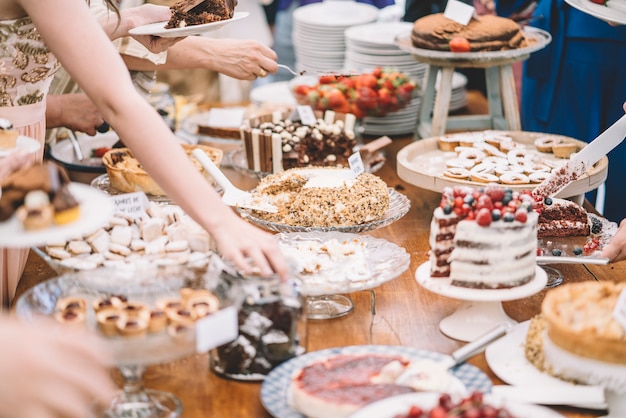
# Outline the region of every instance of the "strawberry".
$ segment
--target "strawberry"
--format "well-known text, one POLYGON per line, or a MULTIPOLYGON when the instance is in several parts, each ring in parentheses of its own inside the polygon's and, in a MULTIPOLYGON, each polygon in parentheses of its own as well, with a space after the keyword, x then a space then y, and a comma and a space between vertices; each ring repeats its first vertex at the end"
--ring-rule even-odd
POLYGON ((328 104, 331 109, 335 109, 343 106, 348 102, 342 91, 337 88, 333 88, 326 93, 325 96, 328 100, 328 104))
POLYGON ((590 0, 591 2, 602 5, 605 5, 606 1, 607 0, 590 0))
POLYGON ((381 67, 377 67, 372 71, 372 75, 377 78, 381 78, 382 74, 383 76, 383 71, 381 67))
POLYGON ((106 147, 98 147, 100 148, 92 149, 91 153, 91 157, 94 158, 101 158, 112 148, 106 147))
POLYGON ((527 221, 528 215, 528 211, 524 208, 519 208, 515 213, 515 217, 514 219, 519 222, 524 223, 527 221))
POLYGON ((498 186, 494 185, 488 185, 485 189, 485 194, 490 197, 493 202, 496 202, 501 201, 504 197, 504 193, 503 189, 498 186))
POLYGON ((357 91, 358 95, 356 101, 357 105, 362 109, 366 111, 369 110, 373 110, 377 108, 378 102, 378 96, 376 92, 373 88, 367 87, 360 87, 357 91))
POLYGON ((461 37, 455 37, 450 40, 449 45, 451 53, 452 52, 470 52, 471 48, 469 41, 465 38, 461 37))
POLYGON ((327 75, 324 75, 320 76, 319 80, 319 84, 330 84, 335 83, 338 81, 336 76, 331 74, 327 75))
POLYGON ((481 208, 476 214, 476 220, 477 224, 481 226, 486 227, 490 225, 492 221, 492 216, 491 211, 487 208, 481 208))
POLYGON ((374 75, 366 73, 367 74, 360 74, 360 75, 356 77, 355 84, 356 82, 356 88, 359 89, 363 87, 371 88, 372 89, 376 88, 378 84, 378 80, 377 79, 374 75))

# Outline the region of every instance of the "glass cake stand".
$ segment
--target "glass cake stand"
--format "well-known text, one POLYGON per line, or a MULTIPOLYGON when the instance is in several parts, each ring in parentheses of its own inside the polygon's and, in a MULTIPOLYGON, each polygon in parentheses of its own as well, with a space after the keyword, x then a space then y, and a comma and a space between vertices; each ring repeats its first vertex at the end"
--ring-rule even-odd
POLYGON ((450 278, 434 278, 430 276, 430 262, 426 262, 419 266, 415 274, 417 282, 423 287, 434 293, 463 301, 454 313, 440 321, 440 330, 449 337, 462 341, 469 342, 474 340, 500 324, 515 325, 517 322, 506 315, 502 306, 501 301, 516 300, 536 294, 545 288, 547 281, 547 275, 541 267, 537 266, 534 279, 521 286, 503 289, 474 289, 456 286, 452 285, 450 278))
POLYGON ((175 360, 198 352, 207 351, 213 346, 207 346, 207 330, 214 334, 219 325, 225 326, 214 343, 218 345, 233 340, 237 335, 237 307, 240 303, 240 292, 235 284, 221 279, 217 266, 214 262, 208 269, 197 270, 176 266, 159 267, 143 265, 112 269, 105 268, 68 274, 44 282, 30 289, 20 297, 16 304, 16 314, 21 320, 28 321, 43 317, 53 318, 57 312, 57 302, 66 297, 81 298, 86 302, 85 327, 95 333, 109 353, 123 380, 122 389, 106 408, 94 407, 93 416, 105 418, 147 417, 156 418, 176 418, 182 415, 182 405, 180 400, 170 393, 144 388, 143 379, 146 366, 175 360), (92 304, 96 299, 114 296, 124 296, 129 300, 154 306, 157 300, 169 298, 180 298, 182 288, 209 291, 219 300, 219 315, 211 314, 184 328, 170 325, 164 331, 144 334, 140 336, 124 337, 118 335, 107 337, 99 330, 92 304))

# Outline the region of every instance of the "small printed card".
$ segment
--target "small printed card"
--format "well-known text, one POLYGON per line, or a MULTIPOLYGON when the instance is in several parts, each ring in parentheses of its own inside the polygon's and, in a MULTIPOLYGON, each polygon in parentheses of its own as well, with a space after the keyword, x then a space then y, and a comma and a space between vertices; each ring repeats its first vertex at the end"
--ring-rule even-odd
POLYGON ((236 107, 232 108, 212 108, 209 112, 208 126, 231 128, 239 128, 243 122, 245 114, 245 108, 241 107, 236 107))
POLYGON ((236 339, 238 335, 238 325, 237 310, 234 306, 230 306, 196 321, 196 349, 197 353, 205 353, 214 348, 230 342, 236 339))
POLYGON ((149 206, 149 200, 144 192, 136 192, 132 193, 128 193, 117 195, 111 197, 114 203, 115 212, 125 214, 135 219, 143 215, 149 206))
POLYGON ((350 156, 348 160, 350 167, 351 170, 355 178, 364 172, 364 165, 361 156, 359 152, 355 152, 350 156))
POLYGON ((444 11, 444 17, 456 21, 456 22, 465 26, 468 24, 475 15, 475 10, 473 6, 467 4, 457 0, 449 0, 444 11))
POLYGON ((613 316, 615 320, 619 323, 624 330, 626 330, 626 289, 621 292, 621 293, 616 304, 616 306, 613 312, 613 316))
POLYGON ((307 106, 301 105, 303 106, 297 106, 296 108, 300 121, 305 125, 309 125, 309 126, 317 124, 317 119, 311 106, 307 106))

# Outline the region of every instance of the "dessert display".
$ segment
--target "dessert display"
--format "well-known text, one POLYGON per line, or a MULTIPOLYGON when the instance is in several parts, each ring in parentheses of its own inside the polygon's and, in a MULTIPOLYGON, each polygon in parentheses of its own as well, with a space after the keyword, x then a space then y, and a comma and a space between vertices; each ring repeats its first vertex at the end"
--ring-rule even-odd
MULTIPOLYGON (((102 159, 112 187, 121 192, 133 192, 142 191, 149 195, 158 196, 164 196, 165 194, 159 185, 152 179, 139 162, 133 155, 131 150, 127 148, 115 148, 104 154, 102 159)), ((222 150, 204 145, 194 145, 180 144, 196 167, 206 178, 212 181, 209 175, 192 155, 193 150, 200 149, 204 151, 215 164, 219 166, 223 155, 222 150)))
POLYGON ((458 50, 458 52, 495 51, 519 48, 525 46, 525 40, 518 24, 511 19, 490 15, 484 15, 477 19, 471 19, 467 25, 463 25, 451 19, 444 17, 443 13, 428 15, 419 19, 414 22, 411 38, 413 46, 424 49, 444 51, 454 51, 455 43, 459 43, 458 38, 463 39, 470 48, 458 50))
POLYGON ((358 225, 381 219, 389 207, 389 191, 385 182, 373 174, 362 173, 355 178, 350 169, 319 168, 293 169, 268 176, 261 180, 256 190, 256 194, 269 197, 270 202, 279 209, 277 213, 254 211, 255 215, 264 220, 289 225, 308 227, 349 226, 358 225))
POLYGON ((45 163, 20 170, 5 178, 2 184, 2 194, 0 198, 0 221, 5 221, 15 214, 22 223, 25 230, 29 231, 44 229, 54 224, 61 225, 75 221, 80 215, 80 206, 69 189, 69 180, 65 172, 53 164, 45 163))
POLYGON ((241 129, 241 135, 248 169, 268 173, 276 173, 288 169, 300 167, 316 166, 349 167, 348 158, 353 154, 356 143, 354 128, 355 118, 353 114, 341 114, 330 111, 316 113, 317 119, 315 125, 307 125, 298 120, 291 120, 287 112, 277 111, 271 114, 262 115, 245 121, 241 129))
POLYGON ((210 23, 229 19, 233 17, 235 7, 238 2, 231 0, 207 0, 203 1, 193 0, 180 0, 171 6, 172 15, 165 29, 178 28, 195 25, 210 23))
POLYGON ((308 417, 320 418, 331 417, 345 417, 367 404, 389 397, 419 391, 441 391, 449 389, 451 379, 445 367, 432 360, 412 360, 403 356, 379 354, 340 354, 312 362, 294 373, 289 384, 289 401, 293 408, 308 417))
POLYGON ((499 183, 512 185, 539 184, 549 176, 552 171, 560 169, 565 163, 572 153, 578 150, 578 144, 571 138, 553 135, 540 136, 534 140, 534 147, 527 146, 516 141, 508 134, 490 130, 481 132, 469 132, 442 136, 437 139, 439 149, 446 152, 454 152, 455 156, 446 159, 443 176, 454 179, 470 181, 478 183, 499 183))
POLYGON ((74 270, 89 270, 103 266, 108 267, 123 266, 135 263, 153 263, 159 265, 186 264, 193 265, 202 265, 207 263, 209 253, 213 247, 213 241, 206 231, 182 211, 180 207, 173 205, 161 205, 151 202, 149 207, 142 216, 134 218, 122 213, 116 213, 109 221, 107 225, 79 238, 72 239, 68 241, 48 242, 43 251, 52 261, 53 267, 74 270))
POLYGON ((538 220, 538 237, 558 237, 587 236, 591 234, 593 225, 593 231, 596 235, 601 232, 602 224, 594 217, 590 217, 585 209, 581 206, 569 200, 554 198, 546 198, 544 202, 543 208, 538 220))
POLYGON ((296 84, 293 88, 293 94, 300 105, 308 105, 317 110, 332 110, 344 113, 351 113, 360 119, 367 116, 373 116, 380 117, 403 108, 409 103, 416 91, 417 84, 403 73, 392 69, 383 69, 379 67, 370 72, 356 75, 342 74, 330 74, 320 76, 316 84, 304 83, 296 84))
POLYGON ((12 123, 8 120, 0 117, 0 150, 9 150, 15 148, 17 143, 17 139, 19 135, 18 131, 14 129, 12 123))
POLYGON ((489 185, 483 189, 477 190, 465 187, 449 188, 443 191, 440 205, 435 209, 431 224, 429 241, 431 249, 430 253, 431 277, 450 277, 452 285, 475 288, 486 288, 491 289, 516 287, 527 283, 535 277, 537 242, 537 211, 541 211, 541 203, 536 201, 529 191, 517 192, 494 185, 489 185))
POLYGON ((237 380, 262 380, 276 366, 304 352, 306 337, 306 316, 304 312, 303 301, 292 282, 281 284, 277 277, 263 278, 256 276, 244 276, 224 272, 240 284, 245 295, 243 303, 238 313, 238 324, 239 336, 233 341, 211 351, 210 363, 213 371, 222 376, 237 380))
POLYGON ((604 282, 592 282, 570 283, 549 291, 542 304, 541 315, 532 319, 526 339, 525 354, 529 361, 541 370, 559 378, 580 383, 602 386, 622 396, 626 393, 626 331, 613 316, 618 299, 626 288, 626 283, 604 282))

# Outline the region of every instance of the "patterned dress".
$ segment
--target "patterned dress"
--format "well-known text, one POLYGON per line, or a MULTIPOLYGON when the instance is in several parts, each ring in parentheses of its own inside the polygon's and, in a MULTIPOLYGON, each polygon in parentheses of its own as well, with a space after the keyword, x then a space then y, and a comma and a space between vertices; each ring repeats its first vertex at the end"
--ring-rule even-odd
MULTIPOLYGON (((45 98, 54 75, 59 67, 59 63, 46 46, 29 18, 25 17, 13 20, 0 21, 0 117, 10 120, 18 131, 23 135, 39 140, 42 146, 37 156, 38 161, 42 159, 45 134, 45 98)), ((8 307, 13 298, 25 265, 29 249, 0 249, 0 309, 8 307)))

